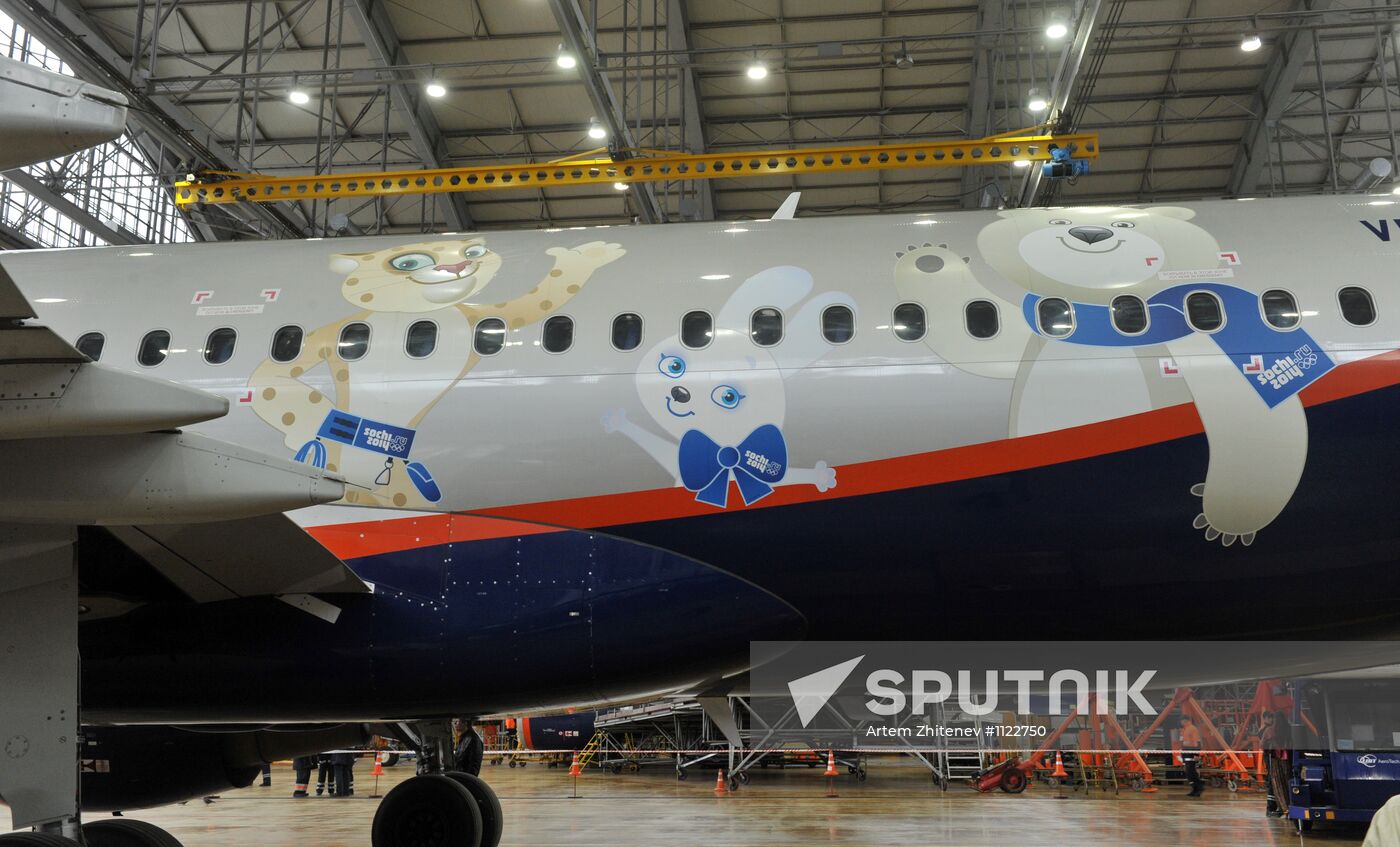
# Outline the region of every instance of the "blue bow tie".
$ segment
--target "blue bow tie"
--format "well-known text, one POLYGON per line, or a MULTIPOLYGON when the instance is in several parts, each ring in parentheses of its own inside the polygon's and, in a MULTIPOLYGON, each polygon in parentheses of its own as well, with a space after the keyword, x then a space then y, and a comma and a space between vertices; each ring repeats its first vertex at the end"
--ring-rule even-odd
POLYGON ((785 476, 787 460, 785 439, 777 426, 766 424, 755 429, 736 446, 721 446, 697 429, 686 432, 679 445, 679 466, 683 483, 688 490, 697 492, 695 500, 722 508, 726 506, 731 472, 747 506, 771 494, 774 485, 785 476))

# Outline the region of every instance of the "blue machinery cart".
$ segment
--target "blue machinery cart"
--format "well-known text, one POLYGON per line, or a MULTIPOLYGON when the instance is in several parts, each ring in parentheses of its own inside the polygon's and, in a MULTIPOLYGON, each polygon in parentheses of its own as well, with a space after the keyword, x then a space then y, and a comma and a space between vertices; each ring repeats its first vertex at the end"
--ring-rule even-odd
POLYGON ((1287 816, 1301 832, 1311 829, 1314 822, 1369 822, 1380 807, 1400 790, 1400 690, 1393 682, 1315 681, 1299 685, 1292 722, 1300 731, 1305 725, 1319 734, 1303 733, 1309 737, 1295 739, 1294 749, 1290 751, 1290 773, 1287 816))

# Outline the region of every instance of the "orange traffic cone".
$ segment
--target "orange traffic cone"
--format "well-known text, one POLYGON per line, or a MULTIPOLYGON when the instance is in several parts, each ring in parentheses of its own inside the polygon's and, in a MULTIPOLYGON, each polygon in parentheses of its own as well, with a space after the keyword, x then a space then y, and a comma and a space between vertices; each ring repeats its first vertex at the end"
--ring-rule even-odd
POLYGON ((1061 751, 1057 751, 1056 755, 1055 766, 1051 776, 1057 778, 1067 778, 1068 774, 1064 768, 1061 751))
POLYGON ((568 775, 572 777, 579 777, 581 774, 581 767, 579 760, 578 754, 576 751, 573 755, 571 764, 568 775))
POLYGON ((829 750, 828 755, 827 767, 824 776, 829 777, 833 777, 837 776, 836 764, 833 751, 829 750))
POLYGON ((717 773, 717 777, 714 791, 717 795, 727 793, 727 787, 723 769, 719 769, 717 773))
POLYGON ((383 775, 383 767, 382 763, 383 755, 382 753, 376 753, 375 760, 371 775, 377 777, 383 775))

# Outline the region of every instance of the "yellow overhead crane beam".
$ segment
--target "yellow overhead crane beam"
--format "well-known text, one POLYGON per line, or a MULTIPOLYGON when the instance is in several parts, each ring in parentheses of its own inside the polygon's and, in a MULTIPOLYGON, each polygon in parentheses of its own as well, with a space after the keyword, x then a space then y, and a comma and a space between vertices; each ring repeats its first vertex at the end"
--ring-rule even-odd
POLYGON ((1032 163, 1050 161, 1050 146, 1069 147, 1078 159, 1097 159, 1099 148, 1097 133, 1033 134, 1023 131, 980 139, 847 147, 831 146, 781 150, 694 154, 647 150, 630 151, 637 155, 613 160, 604 148, 547 163, 281 177, 213 171, 201 179, 175 182, 174 190, 177 206, 427 194, 557 186, 647 182, 894 169, 986 165, 1024 160, 1032 163))

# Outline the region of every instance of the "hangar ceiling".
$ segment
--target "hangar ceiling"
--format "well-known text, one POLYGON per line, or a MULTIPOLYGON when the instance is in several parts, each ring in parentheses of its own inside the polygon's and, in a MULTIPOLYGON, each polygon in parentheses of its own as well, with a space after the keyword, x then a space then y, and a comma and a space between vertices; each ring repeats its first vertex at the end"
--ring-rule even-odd
POLYGON ((550 160, 603 146, 717 151, 975 137, 1036 124, 1047 116, 1027 108, 1033 93, 1048 99, 1062 128, 1100 132, 1104 152, 1089 177, 1032 191, 1012 166, 764 177, 614 190, 610 186, 537 188, 468 195, 352 200, 196 211, 190 219, 195 237, 302 236, 357 232, 551 226, 769 216, 790 190, 801 189, 803 215, 973 208, 1008 202, 1151 202, 1216 197, 1349 191, 1375 158, 1396 164, 1395 122, 1400 112, 1400 5, 1336 0, 514 0, 0 0, 0 7, 67 61, 79 75, 139 96, 132 132, 163 184, 200 168, 291 174, 550 160), (1047 37, 1048 24, 1065 23, 1063 37, 1047 37), (441 98, 425 93, 430 81, 447 89, 441 98), (1262 42, 1253 52, 1240 47, 1252 34, 1262 42), (768 71, 760 80, 747 73, 756 64, 768 71), (576 60, 573 68, 560 67, 561 52, 576 60), (595 123, 608 138, 589 137, 595 123))

